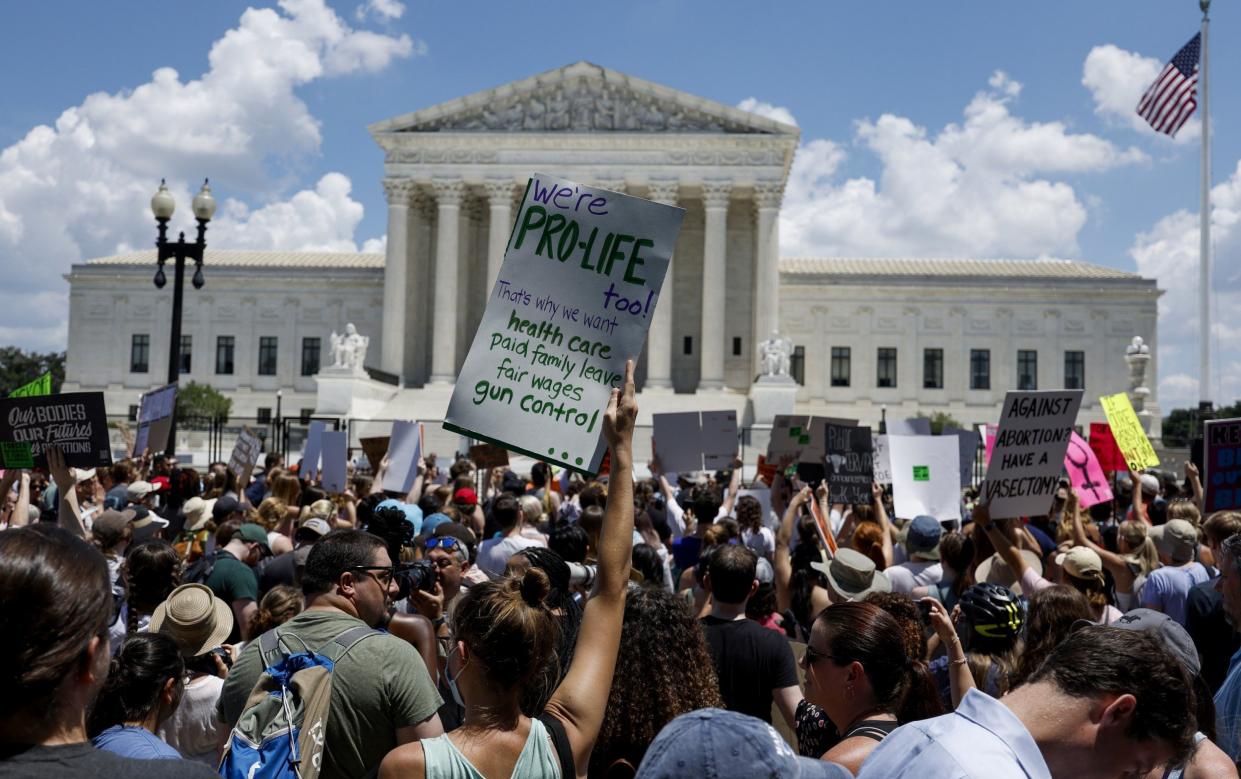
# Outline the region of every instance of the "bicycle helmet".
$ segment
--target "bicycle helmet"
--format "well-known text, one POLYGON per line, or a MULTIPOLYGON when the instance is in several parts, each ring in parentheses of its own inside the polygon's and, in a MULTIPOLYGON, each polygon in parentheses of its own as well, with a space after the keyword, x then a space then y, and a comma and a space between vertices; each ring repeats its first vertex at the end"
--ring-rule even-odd
POLYGON ((984 652, 1001 652, 1012 648, 1021 632, 1025 619, 1024 609, 1018 597, 1007 588, 997 584, 986 582, 972 585, 961 596, 959 603, 962 614, 969 628, 963 634, 967 649, 984 652))

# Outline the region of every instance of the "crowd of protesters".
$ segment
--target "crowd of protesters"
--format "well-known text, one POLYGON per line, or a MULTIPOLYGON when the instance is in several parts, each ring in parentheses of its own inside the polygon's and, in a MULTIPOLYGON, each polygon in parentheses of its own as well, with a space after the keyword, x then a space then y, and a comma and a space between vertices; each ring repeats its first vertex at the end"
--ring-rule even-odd
POLYGON ((201 472, 163 457, 121 461, 107 470, 77 471, 50 449, 47 472, 8 471, 0 484, 0 613, 7 637, 0 654, 0 777, 241 775, 260 739, 249 738, 294 695, 276 686, 295 651, 325 658, 332 682, 283 712, 285 726, 297 718, 321 751, 287 757, 251 776, 474 778, 661 777, 1236 777, 1241 740, 1241 512, 1202 516, 1198 472, 1188 465, 1183 482, 1130 473, 1118 500, 1084 509, 1067 483, 1045 516, 998 520, 966 490, 962 521, 893 516, 890 493, 877 484, 867 505, 832 505, 827 483, 786 460, 745 481, 740 466, 715 474, 665 474, 655 458, 635 483, 632 438, 636 412, 631 370, 604 417, 609 471, 589 480, 537 463, 528 475, 426 457, 408 494, 382 491, 386 460, 350 476, 351 490, 332 495, 272 454, 246 485, 220 462, 201 472))

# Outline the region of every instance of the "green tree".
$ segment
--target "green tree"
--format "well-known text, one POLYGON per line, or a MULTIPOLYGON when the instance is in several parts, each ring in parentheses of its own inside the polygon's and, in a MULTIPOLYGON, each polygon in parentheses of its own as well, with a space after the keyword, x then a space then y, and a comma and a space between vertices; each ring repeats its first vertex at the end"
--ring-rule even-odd
POLYGON ((16 346, 0 347, 0 397, 7 397, 10 392, 48 372, 52 373, 52 393, 58 393, 64 381, 65 352, 49 353, 25 352, 16 346))
POLYGON ((929 418, 932 434, 937 435, 942 434, 944 428, 955 428, 960 429, 964 426, 954 418, 946 412, 936 412, 928 417, 925 413, 920 412, 916 414, 916 418, 929 418))
MULTIPOLYGON (((1164 443, 1171 446, 1189 446, 1193 439, 1201 434, 1198 419, 1198 410, 1194 408, 1179 408, 1173 410, 1163 419, 1162 432, 1162 438, 1164 443)), ((1241 417, 1241 400, 1232 404, 1216 408, 1213 413, 1213 419, 1231 419, 1241 417)))
POLYGON ((218 419, 225 422, 231 413, 231 400, 211 386, 192 382, 179 387, 176 398, 176 415, 178 424, 185 420, 218 419))

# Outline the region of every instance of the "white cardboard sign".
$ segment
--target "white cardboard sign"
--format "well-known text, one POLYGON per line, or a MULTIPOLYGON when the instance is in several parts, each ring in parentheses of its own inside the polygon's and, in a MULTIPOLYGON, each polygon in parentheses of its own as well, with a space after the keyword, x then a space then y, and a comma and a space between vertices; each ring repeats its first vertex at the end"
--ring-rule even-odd
POLYGON ((995 444, 981 491, 981 499, 990 504, 990 516, 998 519, 1047 514, 1058 486, 1066 452, 1083 395, 1083 390, 1008 391, 1002 410, 995 444))
POLYGON ((309 426, 308 434, 303 452, 301 477, 312 480, 316 478, 320 472, 320 460, 322 449, 322 436, 326 429, 326 421, 312 421, 309 426))
POLYGON ((417 475, 417 463, 421 457, 422 437, 422 427, 420 423, 404 420, 395 420, 392 426, 388 454, 388 467, 381 485, 382 490, 407 494, 412 488, 417 475))
POLYGON ((709 471, 729 469, 736 456, 738 447, 738 430, 736 412, 731 410, 701 412, 701 442, 703 457, 703 469, 709 471))
POLYGON ((736 413, 732 410, 664 413, 653 415, 653 435, 661 466, 666 473, 675 473, 722 470, 730 467, 737 451, 738 439, 736 413))
POLYGON ((322 447, 322 488, 329 493, 340 493, 345 491, 347 485, 346 480, 347 464, 347 433, 343 431, 324 431, 321 437, 322 447))
POLYGON ((638 360, 681 226, 685 210, 539 173, 528 182, 499 274, 453 392, 444 424, 445 428, 551 463, 596 474, 605 450, 601 424, 613 388, 623 383, 626 359, 638 360))
POLYGON ((941 521, 961 519, 960 506, 960 484, 959 445, 956 436, 910 436, 888 435, 887 439, 891 468, 895 512, 898 518, 911 519, 920 515, 929 515, 941 521))

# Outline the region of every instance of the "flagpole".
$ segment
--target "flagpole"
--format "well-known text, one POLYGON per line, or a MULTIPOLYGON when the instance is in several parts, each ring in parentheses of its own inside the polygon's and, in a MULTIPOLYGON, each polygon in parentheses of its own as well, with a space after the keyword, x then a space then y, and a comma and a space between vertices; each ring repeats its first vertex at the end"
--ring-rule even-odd
POLYGON ((1198 0, 1203 14, 1202 20, 1199 82, 1202 136, 1200 186, 1200 271, 1199 285, 1200 337, 1199 350, 1200 416, 1204 418, 1212 411, 1210 360, 1211 313, 1210 302, 1211 261, 1210 248, 1210 140, 1208 32, 1210 0, 1198 0))

